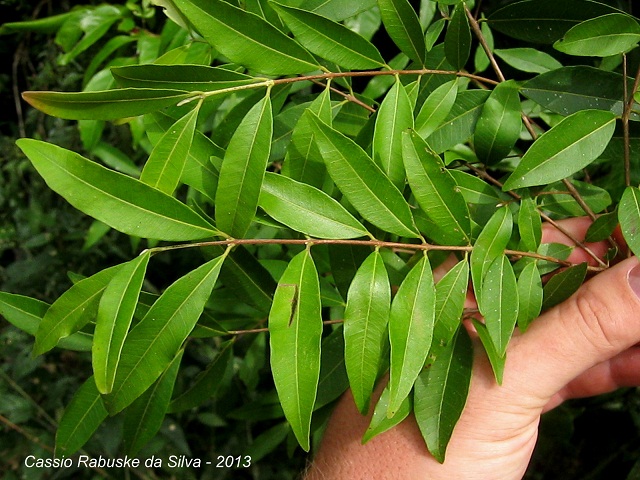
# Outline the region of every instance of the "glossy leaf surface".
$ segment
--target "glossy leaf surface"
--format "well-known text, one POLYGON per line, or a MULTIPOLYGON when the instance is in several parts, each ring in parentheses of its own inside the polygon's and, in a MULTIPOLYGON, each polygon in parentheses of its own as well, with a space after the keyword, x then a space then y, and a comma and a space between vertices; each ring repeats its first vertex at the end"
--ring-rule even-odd
POLYGON ((424 38, 417 15, 407 0, 378 0, 378 5, 382 18, 383 23, 390 37, 403 53, 413 60, 424 65, 426 50, 426 46, 424 42, 424 38))
POLYGON ((640 255, 640 191, 634 187, 627 187, 624 192, 620 202, 618 214, 621 229, 625 240, 633 252, 636 256, 640 255))
POLYGON ((448 62, 457 70, 463 69, 470 55, 471 47, 471 33, 464 5, 463 3, 458 3, 454 9, 446 33, 444 43, 445 54, 448 62))

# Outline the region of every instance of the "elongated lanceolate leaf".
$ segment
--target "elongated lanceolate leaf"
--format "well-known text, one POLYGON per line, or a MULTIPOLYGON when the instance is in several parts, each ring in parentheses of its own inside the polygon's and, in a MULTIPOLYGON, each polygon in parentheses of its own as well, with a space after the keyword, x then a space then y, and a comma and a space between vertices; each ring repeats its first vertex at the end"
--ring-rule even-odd
POLYGON ((525 266, 518 278, 517 284, 519 304, 517 324, 519 328, 522 332, 526 331, 531 321, 538 317, 541 311, 543 298, 543 289, 541 277, 536 262, 531 262, 525 266))
POLYGON ((316 411, 332 402, 342 395, 349 387, 349 381, 346 370, 345 361, 345 342, 342 327, 338 327, 330 334, 323 339, 321 347, 321 364, 317 395, 314 407, 316 411))
POLYGON ((531 73, 543 73, 557 69, 562 68, 562 64, 557 60, 548 54, 532 48, 513 48, 509 49, 495 49, 493 53, 509 65, 518 70, 531 73))
POLYGON ((364 218, 383 230, 402 236, 413 237, 418 237, 409 206, 399 190, 392 183, 361 147, 351 140, 322 122, 313 113, 307 112, 310 120, 314 127, 316 141, 325 161, 329 173, 339 189, 364 218))
POLYGON ((413 8, 407 0, 378 0, 378 4, 385 28, 391 38, 401 51, 411 59, 422 65, 425 63, 426 47, 422 31, 419 20, 413 8))
POLYGON ((454 9, 453 13, 446 32, 444 43, 445 54, 448 62, 452 65, 454 69, 459 70, 463 69, 470 55, 471 43, 471 33, 465 9, 464 4, 458 3, 454 9))
POLYGON ((294 230, 316 238, 355 238, 369 235, 367 230, 337 201, 322 191, 284 176, 268 172, 265 176, 260 197, 259 206, 274 219, 288 226, 294 230))
POLYGON ((587 262, 570 267, 555 275, 545 284, 543 292, 544 293, 543 300, 542 309, 546 310, 562 302, 570 297, 583 283, 587 272, 587 262))
POLYGON ((368 413, 370 399, 380 366, 384 338, 387 331, 391 298, 391 292, 388 276, 381 256, 378 251, 374 251, 359 268, 349 288, 345 313, 344 328, 345 350, 344 355, 350 387, 359 411, 364 414, 368 413))
POLYGON ((129 405, 153 384, 172 361, 198 320, 215 284, 225 256, 223 255, 210 261, 176 281, 159 297, 144 317, 130 332, 125 341, 111 393, 104 397, 106 406, 111 414, 115 414, 129 405))
POLYGON ((485 325, 476 319, 472 319, 472 322, 488 357, 497 383, 501 385, 502 383, 504 368, 506 361, 506 354, 499 354, 496 349, 485 325))
POLYGON ((56 457, 70 456, 85 444, 108 415, 103 403, 101 396, 96 387, 93 377, 90 377, 76 392, 60 420, 56 434, 55 453, 56 457))
POLYGON ((220 233, 190 208, 176 199, 161 192, 135 179, 105 168, 73 152, 48 143, 30 139, 21 139, 16 142, 51 188, 66 199, 73 206, 117 230, 130 235, 172 241, 184 241, 204 238, 216 235, 220 233))
POLYGON ((369 425, 362 438, 362 444, 365 444, 374 437, 394 427, 400 423, 411 413, 412 407, 412 402, 411 395, 405 398, 395 414, 391 417, 387 416, 390 393, 388 385, 383 391, 377 402, 369 425))
POLYGON ((462 195, 457 189, 457 184, 443 164, 441 160, 415 132, 404 132, 403 136, 402 153, 408 180, 414 195, 420 206, 434 224, 433 231, 425 232, 428 236, 443 244, 463 245, 469 244, 471 227, 468 207, 462 195))
POLYGON ((344 68, 354 70, 376 69, 384 66, 385 62, 375 46, 355 32, 342 25, 315 13, 277 3, 271 1, 272 5, 300 43, 311 52, 344 68))
POLYGON ((105 394, 110 392, 112 388, 117 366, 119 362, 122 348, 134 314, 150 256, 149 252, 145 252, 135 259, 122 265, 106 287, 101 297, 97 314, 92 353, 92 360, 95 382, 100 393, 105 394))
POLYGON ((320 368, 320 351, 322 328, 321 306, 318 276, 311 256, 308 250, 304 250, 292 259, 280 280, 269 316, 269 322, 271 357, 271 367, 279 399, 285 414, 299 443, 306 452, 310 449, 310 439, 311 417, 316 397, 320 368))
POLYGON ((473 358, 473 348, 468 335, 464 329, 459 329, 455 337, 444 345, 433 350, 434 358, 419 376, 415 383, 414 398, 414 413, 420 430, 430 452, 441 464, 445 459, 446 449, 455 426, 465 405, 471 377, 473 358))
POLYGON ((620 201, 618 212, 618 216, 621 228, 624 238, 632 252, 640 258, 640 189, 631 186, 626 188, 620 201))
POLYGON ((126 88, 122 89, 90 92, 43 92, 29 91, 22 94, 24 100, 34 107, 49 115, 70 120, 111 120, 136 116, 156 111, 175 104, 193 95, 187 92, 175 90, 165 90, 126 88))
POLYGON ((518 227, 522 246, 527 250, 532 251, 536 251, 540 245, 542 234, 542 227, 541 218, 534 199, 529 198, 523 198, 520 204, 520 209, 518 215, 518 227))
POLYGON ((155 145, 140 175, 140 181, 171 196, 179 183, 192 145, 200 103, 199 105, 185 115, 169 128, 155 145))
POLYGON ((262 184, 270 152, 271 140, 273 133, 273 121, 270 97, 268 95, 252 107, 234 133, 228 147, 220 170, 220 174, 216 196, 216 206, 215 215, 218 228, 239 239, 244 236, 254 218, 258 203, 262 184))
POLYGON ((469 282, 469 262, 465 259, 459 262, 440 279, 436 285, 436 299, 435 316, 434 339, 432 350, 441 344, 448 344, 460 326, 469 282))
POLYGON ((313 56, 297 43, 260 17, 221 0, 173 0, 176 6, 189 20, 208 42, 217 50, 232 61, 267 75, 279 75, 298 74, 316 70, 318 65, 313 56))
POLYGON ((60 339, 68 336, 78 331, 90 321, 94 319, 97 312, 100 299, 106 287, 122 266, 118 265, 99 272, 78 282, 57 299, 47 311, 38 327, 33 353, 34 357, 48 351, 57 345, 60 339))
POLYGON ((435 316, 435 302, 436 298, 433 277, 428 258, 424 256, 411 270, 401 285, 392 303, 389 321, 389 335, 391 347, 389 389, 390 387, 390 398, 387 414, 390 418, 396 413, 403 401, 409 394, 417 377, 424 365, 432 341, 435 316))
POLYGON ((536 140, 522 158, 515 170, 504 184, 503 191, 529 186, 546 184, 563 179, 587 166, 603 152, 612 137, 615 127, 615 115, 610 112, 598 110, 584 110, 576 113, 564 119, 536 140))
POLYGON ((426 138, 442 123, 449 113, 455 102, 458 91, 458 81, 455 79, 439 86, 427 97, 416 118, 415 123, 415 130, 421 137, 426 138))
POLYGON ((467 203, 476 204, 495 205, 499 203, 501 199, 498 189, 477 177, 468 173, 458 170, 450 170, 450 173, 458 185, 458 190, 462 193, 463 197, 467 203))

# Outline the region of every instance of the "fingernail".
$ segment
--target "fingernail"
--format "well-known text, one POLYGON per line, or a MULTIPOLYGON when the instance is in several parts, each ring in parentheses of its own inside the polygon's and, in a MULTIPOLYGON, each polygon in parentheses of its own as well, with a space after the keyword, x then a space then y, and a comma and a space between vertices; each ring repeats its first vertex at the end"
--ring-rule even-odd
POLYGON ((634 267, 629 271, 628 276, 628 282, 631 288, 639 299, 640 297, 640 264, 634 267))

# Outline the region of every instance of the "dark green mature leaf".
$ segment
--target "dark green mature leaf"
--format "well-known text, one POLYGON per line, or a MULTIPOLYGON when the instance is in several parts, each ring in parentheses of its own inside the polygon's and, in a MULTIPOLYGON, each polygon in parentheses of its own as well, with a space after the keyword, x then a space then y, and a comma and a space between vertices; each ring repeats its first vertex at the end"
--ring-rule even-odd
POLYGON ((361 413, 366 414, 369 409, 369 404, 380 366, 384 338, 387 332, 391 299, 391 293, 389 279, 381 256, 378 251, 374 251, 359 268, 350 286, 344 318, 345 360, 350 387, 356 404, 361 413))
MULTIPOLYGON (((568 216, 579 216, 584 215, 584 209, 573 197, 562 183, 554 183, 549 185, 542 190, 545 194, 542 196, 541 207, 545 210, 561 215, 568 216)), ((571 182, 584 201, 594 213, 600 213, 612 203, 611 197, 607 190, 592 184, 572 179, 571 182)))
POLYGON ((96 387, 93 377, 90 377, 75 393, 60 420, 56 434, 55 455, 59 457, 72 455, 85 444, 108 415, 103 403, 102 398, 96 387))
POLYGON ((545 284, 542 309, 546 310, 562 302, 571 296, 583 283, 587 272, 587 262, 570 267, 555 275, 545 284))
POLYGON ((421 27, 417 16, 413 8, 407 0, 378 0, 378 4, 382 18, 383 23, 390 37, 405 55, 422 65, 425 63, 426 47, 421 27))
POLYGON ((232 61, 267 75, 280 75, 297 74, 316 70, 318 65, 313 56, 297 43, 260 17, 221 0, 174 0, 175 5, 189 20, 210 44, 226 57, 232 61))
POLYGON ((97 313, 92 352, 92 361, 95 383, 101 394, 109 393, 112 389, 117 367, 120 360, 121 351, 134 314, 150 257, 150 252, 146 251, 135 259, 122 265, 106 287, 101 297, 97 313))
POLYGON ((469 335, 462 329, 458 329, 456 335, 451 341, 431 350, 435 357, 420 374, 415 384, 414 397, 414 412, 419 428, 431 454, 441 463, 445 460, 446 449, 455 426, 465 405, 471 377, 473 358, 473 350, 469 335))
POLYGON ((517 286, 519 303, 517 325, 522 332, 526 331, 531 321, 539 316, 542 307, 543 295, 543 289, 541 277, 536 262, 530 262, 523 269, 518 278, 517 286))
POLYGON ((624 53, 636 46, 640 38, 640 26, 634 18, 628 15, 620 13, 609 14, 586 20, 573 27, 559 40, 554 43, 554 48, 564 53, 576 56, 593 56, 604 57, 624 53))
POLYGON ((406 397, 402 402, 396 413, 391 417, 387 416, 390 394, 390 390, 387 385, 383 391, 377 402, 369 425, 362 438, 362 444, 365 444, 374 437, 394 427, 400 423, 411 413, 412 407, 412 400, 410 396, 406 397))
POLYGON ((528 198, 523 198, 520 203, 520 207, 518 215, 518 227, 522 246, 529 251, 536 251, 540 244, 542 236, 542 227, 541 218, 534 199, 528 198))
POLYGON ((495 49, 493 53, 509 65, 518 70, 531 73, 543 73, 557 69, 562 68, 562 64, 557 60, 548 54, 532 48, 495 49))
POLYGON ((497 10, 489 16, 488 21, 492 28, 515 38, 535 43, 552 43, 562 37, 567 30, 584 20, 602 15, 620 11, 614 8, 599 2, 588 0, 566 0, 562 1, 550 0, 524 0, 511 3, 497 10))
POLYGON ((403 140, 403 158, 410 186, 419 205, 434 224, 433 230, 425 233, 430 237, 443 244, 464 245, 469 244, 471 228, 468 207, 461 193, 456 190, 456 182, 445 167, 441 160, 415 132, 405 132, 403 140))
POLYGON ((451 110, 455 102, 458 92, 458 80, 454 79, 439 86, 427 97, 416 118, 415 123, 415 129, 418 134, 426 139, 438 126, 440 126, 451 110))
POLYGON ((387 413, 389 417, 395 415, 404 400, 409 394, 418 375, 423 367, 432 341, 435 317, 435 304, 436 298, 433 277, 428 258, 425 254, 410 271, 400 286, 392 304, 389 320, 389 337, 391 346, 389 387, 390 391, 389 407, 387 413))
POLYGON ((457 70, 463 69, 470 55, 471 45, 471 33, 468 20, 463 3, 458 3, 455 7, 446 32, 444 43, 445 54, 448 62, 457 70))
POLYGON ((625 190, 619 204, 618 215, 622 232, 625 240, 631 250, 636 256, 640 256, 640 189, 629 186, 625 190))
POLYGON ((337 22, 347 19, 372 8, 376 5, 376 0, 361 0, 357 2, 350 0, 306 0, 304 3, 304 8, 331 19, 337 22))
POLYGON ((500 195, 496 188, 477 177, 468 173, 458 170, 449 170, 457 184, 458 188, 466 202, 472 204, 480 204, 495 205, 500 202, 500 195))
POLYGON ((45 353, 57 345, 59 340, 76 332, 86 325, 89 321, 93 320, 97 312, 100 299, 107 285, 123 266, 118 265, 99 272, 78 282, 58 298, 47 311, 39 325, 36 333, 33 354, 35 356, 45 353))
POLYGON ((502 383, 504 368, 506 361, 506 354, 500 355, 497 351, 488 332, 487 327, 482 323, 475 319, 471 319, 489 359, 497 384, 501 385, 502 383))
POLYGON ((166 107, 175 105, 194 94, 177 90, 172 90, 140 88, 126 88, 113 90, 84 92, 47 92, 27 91, 22 94, 23 99, 37 109, 49 115, 70 120, 111 120, 136 116, 156 111, 166 107))
POLYGON ((469 276, 469 262, 465 259, 459 262, 440 279, 436 285, 436 303, 435 318, 434 341, 432 350, 437 349, 441 343, 448 344, 460 326, 468 288, 469 276))
POLYGON ((322 322, 319 283, 316 269, 308 248, 294 257, 279 281, 269 318, 271 358, 271 366, 276 388, 282 407, 299 443, 306 452, 310 449, 310 438, 311 418, 316 397, 320 370, 320 352, 322 328, 322 322))
POLYGON ((338 327, 329 335, 323 339, 321 347, 321 364, 317 395, 313 410, 316 411, 339 398, 349 387, 349 381, 346 369, 345 360, 345 344, 343 331, 343 327, 338 327))
POLYGON ((16 142, 38 171, 43 176, 49 187, 61 195, 72 205, 87 214, 121 232, 136 236, 171 241, 182 241, 198 239, 213 236, 220 233, 206 221, 183 203, 135 179, 105 168, 73 152, 48 143, 30 139, 21 139, 16 142))
POLYGON ((589 227, 585 236, 585 242, 596 242, 603 241, 612 235, 618 225, 618 211, 617 209, 612 212, 600 215, 589 227))
POLYGON ((513 333, 517 321, 519 304, 518 299, 518 291, 515 274, 507 257, 503 254, 494 260, 485 273, 482 284, 480 310, 484 317, 486 327, 498 354, 504 356, 508 343, 513 333))
POLYGON ((354 142, 322 122, 316 115, 306 112, 315 130, 316 141, 325 161, 329 173, 339 189, 365 219, 384 230, 401 236, 418 237, 409 206, 399 190, 395 187, 373 160, 354 142))
POLYGON ((495 87, 485 102, 480 116, 477 121, 474 136, 474 147, 479 159, 490 165, 498 162, 508 155, 511 151, 519 137, 522 125, 520 104, 517 84, 513 81, 502 82, 495 87))
POLYGON ((385 65, 384 60, 374 45, 360 35, 344 26, 315 13, 272 2, 272 5, 300 43, 311 52, 346 69, 355 70, 377 69, 385 65))
POLYGON ((215 215, 218 228, 237 238, 243 237, 248 229, 255 215, 260 195, 261 187, 269 157, 273 127, 273 118, 270 98, 268 94, 252 107, 235 132, 229 144, 220 170, 220 174, 216 196, 216 206, 215 215))
POLYGON ((297 231, 316 238, 355 238, 369 235, 366 229, 337 201, 322 191, 284 176, 268 172, 265 176, 260 197, 259 206, 265 210, 271 217, 297 231))
MULTIPOLYGON (((0 314, 10 323, 17 328, 31 335, 35 336, 39 325, 50 306, 45 302, 32 298, 20 295, 4 292, 0 292, 0 314)), ((70 350, 83 351, 90 351, 92 346, 92 335, 82 332, 77 332, 67 337, 61 338, 58 343, 58 347, 70 350)))
POLYGON ((154 437, 161 427, 168 408, 184 350, 181 349, 157 381, 141 396, 136 399, 125 411, 123 429, 123 440, 124 448, 128 455, 134 456, 154 437))
POLYGON ((603 152, 614 133, 615 125, 615 114, 599 110, 584 110, 576 113, 564 119, 537 139, 525 154, 516 168, 504 184, 503 191, 524 187, 549 183, 563 179, 587 166, 603 152))
POLYGON ((206 263, 173 283, 155 302, 145 316, 130 332, 124 344, 112 391, 109 395, 104 396, 106 406, 111 414, 117 413, 129 405, 153 384, 175 357, 198 320, 210 295, 225 257, 224 254, 206 263))

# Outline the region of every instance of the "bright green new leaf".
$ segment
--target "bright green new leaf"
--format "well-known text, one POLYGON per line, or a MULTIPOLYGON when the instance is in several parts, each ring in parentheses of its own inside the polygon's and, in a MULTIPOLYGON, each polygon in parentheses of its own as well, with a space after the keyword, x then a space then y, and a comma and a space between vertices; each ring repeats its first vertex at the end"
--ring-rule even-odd
POLYGON ((420 430, 430 452, 441 464, 445 458, 446 449, 455 426, 465 405, 471 377, 473 358, 473 350, 469 335, 460 328, 454 338, 442 346, 432 349, 435 357, 421 373, 416 381, 414 389, 414 413, 420 430))
POLYGON ((500 58, 506 63, 512 67, 518 70, 531 73, 543 73, 563 67, 560 62, 548 54, 532 48, 512 48, 510 49, 495 49, 493 53, 500 58))
POLYGON ((324 123, 314 113, 306 112, 314 128, 316 141, 324 160, 330 175, 342 193, 364 218, 378 227, 388 232, 407 237, 418 237, 409 206, 399 190, 395 187, 384 173, 359 145, 324 123))
POLYGON ((623 236, 629 247, 636 256, 640 256, 640 189, 629 186, 625 190, 620 201, 618 212, 618 216, 623 236))
POLYGON ((413 8, 407 0, 378 0, 378 4, 383 23, 387 32, 393 41, 400 49, 407 56, 421 65, 425 65, 426 47, 422 31, 419 20, 413 8))
POLYGON ((255 215, 260 195, 261 187, 269 158, 271 142, 273 131, 273 119, 270 96, 268 95, 252 107, 234 133, 228 147, 220 170, 220 174, 216 196, 216 205, 215 216, 218 228, 237 238, 242 238, 247 231, 255 215))
POLYGON ((56 432, 55 453, 56 457, 65 457, 73 454, 85 444, 108 415, 103 403, 101 396, 96 387, 93 377, 90 377, 76 392, 61 418, 56 432))
POLYGON ((241 9, 221 0, 174 0, 176 7, 180 10, 211 45, 231 61, 266 75, 281 75, 298 74, 318 70, 318 65, 312 55, 297 43, 261 17, 241 9))
POLYGON ((286 417, 299 443, 306 452, 310 449, 310 438, 311 418, 316 397, 320 368, 320 351, 322 330, 323 329, 318 275, 310 253, 307 248, 293 258, 279 281, 269 318, 270 345, 271 351, 271 367, 278 396, 286 417))
POLYGON ((506 354, 500 355, 497 351, 493 343, 486 326, 476 319, 471 319, 489 359, 497 384, 501 385, 502 383, 504 368, 506 361, 506 354))
POLYGON ((468 287, 469 277, 469 262, 465 259, 459 262, 440 279, 436 285, 436 303, 435 312, 434 345, 432 349, 441 343, 448 344, 460 326, 468 287))
POLYGON ((106 406, 111 414, 115 414, 129 405, 153 384, 175 357, 198 320, 216 282, 225 254, 215 258, 174 282, 155 302, 141 321, 130 331, 125 340, 111 393, 104 397, 106 406))
POLYGON ((429 261, 425 254, 410 271, 400 286, 391 306, 389 321, 389 337, 391 346, 389 387, 390 391, 389 407, 387 413, 389 417, 395 415, 402 403, 409 394, 417 377, 424 365, 432 340, 434 327, 436 298, 433 277, 429 261))
POLYGON ((532 320, 538 317, 541 311, 543 298, 543 289, 541 277, 536 262, 529 262, 523 269, 518 278, 517 285, 519 305, 517 323, 519 328, 523 333, 527 329, 532 320))
POLYGON ((356 405, 361 413, 366 414, 369 409, 369 404, 380 366, 384 338, 387 332, 391 299, 391 293, 389 279, 381 256, 378 251, 374 251, 359 268, 350 286, 347 298, 347 304, 344 316, 345 362, 350 386, 356 405))
POLYGON ((599 157, 606 147, 614 133, 616 116, 612 113, 600 110, 586 110, 575 113, 564 119, 536 140, 522 158, 515 170, 504 184, 504 191, 530 186, 546 184, 563 179, 580 170, 599 157))
POLYGON ((416 118, 415 123, 415 130, 421 137, 426 138, 443 122, 451 110, 455 102, 458 92, 458 80, 454 79, 439 86, 427 97, 416 118))
POLYGON ((140 181, 171 196, 179 183, 192 145, 198 114, 201 103, 177 121, 167 130, 154 147, 140 175, 140 181))
POLYGON ((156 111, 177 104, 193 94, 177 90, 130 88, 112 90, 84 92, 49 92, 27 91, 22 94, 23 99, 37 109, 49 115, 70 120, 112 120, 136 116, 156 111))
POLYGON ((265 175, 260 196, 259 205, 268 214, 273 218, 294 230, 316 238, 333 238, 340 239, 355 238, 369 235, 366 229, 337 201, 322 191, 284 176, 269 172, 265 175))
POLYGON ((566 54, 577 56, 586 56, 605 57, 624 53, 635 47, 640 40, 640 25, 632 16, 620 13, 612 13, 586 20, 574 26, 559 40, 554 43, 554 48, 566 54))
POLYGON ((67 337, 81 329, 90 321, 94 319, 97 312, 100 299, 107 285, 123 265, 118 265, 99 272, 78 282, 58 298, 47 311, 39 325, 36 333, 33 354, 35 356, 45 353, 57 345, 60 339, 67 337))
POLYGON ((113 386, 117 366, 120 360, 121 351, 135 312, 150 256, 150 252, 146 251, 135 259, 122 265, 106 287, 101 297, 97 313, 92 352, 92 360, 95 383, 101 394, 109 393, 113 386))
POLYGON ((123 427, 123 442, 124 448, 128 455, 134 456, 154 437, 161 427, 168 408, 184 350, 181 349, 157 381, 142 395, 135 400, 125 411, 123 427))
POLYGON ((76 10, 74 9, 73 11, 55 15, 51 15, 43 18, 32 20, 13 22, 7 22, 0 26, 0 35, 4 35, 22 32, 32 32, 49 35, 57 32, 65 22, 75 17, 79 16, 83 13, 81 9, 76 10))
POLYGON ((411 397, 407 396, 403 401, 395 414, 390 419, 387 415, 390 393, 388 385, 384 389, 376 404, 370 423, 361 440, 362 444, 365 444, 374 437, 394 427, 403 421, 411 413, 412 405, 411 397))
POLYGON ((582 264, 572 266, 553 276, 544 286, 544 291, 542 309, 546 310, 568 299, 583 283, 587 272, 587 262, 580 263, 582 264))
POLYGON ((464 67, 470 55, 471 45, 471 33, 468 19, 465 11, 465 7, 463 3, 458 3, 455 7, 445 35, 444 45, 444 49, 447 61, 452 65, 455 70, 462 70, 464 67))
POLYGON ((470 217, 467 205, 462 195, 457 189, 457 184, 440 159, 416 133, 407 131, 403 135, 403 156, 409 184, 418 203, 422 209, 434 224, 433 231, 423 232, 435 240, 443 244, 468 245, 470 241, 470 217))
POLYGON ((298 42, 311 52, 346 69, 355 70, 377 69, 385 65, 384 60, 374 45, 360 35, 344 26, 318 14, 278 3, 270 2, 285 23, 291 30, 298 42))
POLYGON ((517 84, 513 81, 502 82, 493 89, 486 101, 477 122, 474 137, 474 146, 478 158, 487 164, 491 165, 496 163, 508 156, 519 137, 522 125, 520 103, 517 84))
POLYGON ((518 215, 518 227, 522 245, 526 250, 534 252, 539 248, 542 236, 542 224, 540 214, 537 209, 535 201, 531 198, 523 198, 520 203, 520 207, 518 215))
POLYGON ((105 168, 75 153, 52 144, 30 139, 21 139, 16 142, 48 184, 50 188, 60 194, 73 206, 119 231, 134 236, 172 241, 186 241, 213 236, 220 233, 193 210, 179 201, 135 179, 105 168))

